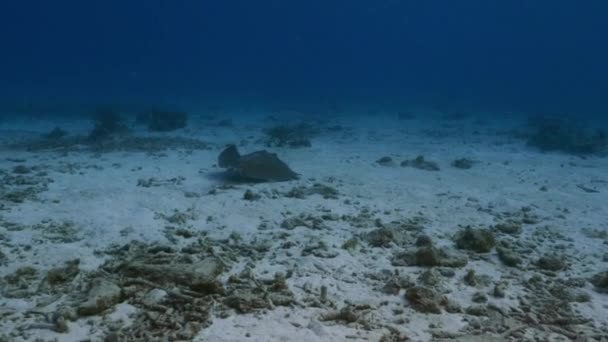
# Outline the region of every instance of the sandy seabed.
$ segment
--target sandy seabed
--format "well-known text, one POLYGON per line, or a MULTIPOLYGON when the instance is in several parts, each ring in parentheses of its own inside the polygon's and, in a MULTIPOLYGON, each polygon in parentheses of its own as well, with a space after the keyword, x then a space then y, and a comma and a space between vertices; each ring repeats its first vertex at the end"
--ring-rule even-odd
POLYGON ((264 115, 232 116, 232 124, 217 124, 216 118, 192 116, 187 129, 155 135, 135 126, 133 135, 155 139, 176 138, 169 149, 132 147, 133 141, 99 150, 78 145, 41 147, 38 136, 58 125, 74 135, 87 133, 91 122, 71 119, 6 121, 1 125, 0 174, 0 341, 441 341, 530 341, 608 340, 608 294, 602 293, 600 273, 608 271, 608 158, 538 152, 512 133, 522 125, 520 121, 498 122, 472 117, 445 120, 425 114, 404 121, 390 114, 338 116, 328 119, 298 117, 320 129, 309 148, 265 147, 263 129, 273 124, 264 115), (269 148, 301 176, 290 182, 253 183, 233 182, 216 166, 218 153, 226 144, 235 143, 243 153, 269 148), (407 167, 400 164, 421 155, 439 171, 410 162, 407 167), (472 162, 469 169, 454 167, 451 162, 464 157, 472 162), (28 142, 35 142, 36 149, 26 149, 28 142))

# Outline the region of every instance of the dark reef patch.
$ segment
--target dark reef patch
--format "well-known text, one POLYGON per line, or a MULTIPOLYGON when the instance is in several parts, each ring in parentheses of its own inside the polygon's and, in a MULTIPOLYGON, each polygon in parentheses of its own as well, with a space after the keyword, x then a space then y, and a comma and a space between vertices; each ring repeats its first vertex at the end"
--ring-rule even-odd
POLYGON ((451 166, 455 168, 464 169, 468 169, 472 168, 475 163, 474 161, 466 158, 460 158, 453 161, 452 160, 451 166))
POLYGON ((152 132, 167 132, 172 131, 186 127, 188 122, 188 116, 186 112, 155 109, 151 109, 137 114, 136 119, 136 123, 139 124, 146 125, 148 130, 152 132))
POLYGON ((50 140, 56 140, 61 139, 67 136, 68 134, 68 132, 58 127, 56 127, 48 133, 44 134, 43 137, 50 140))
POLYGON ((293 148, 304 147, 311 147, 311 139, 320 133, 319 129, 316 128, 311 125, 304 123, 299 124, 286 125, 278 125, 262 130, 267 137, 265 144, 270 147, 289 147, 293 148))
POLYGON ((430 171, 439 171, 440 169, 439 165, 435 162, 426 160, 421 154, 414 159, 410 160, 406 160, 401 163, 402 168, 403 167, 411 167, 423 170, 430 171))
POLYGON ((395 164, 391 156, 384 156, 375 161, 377 164, 381 166, 394 166, 395 164))
POLYGON ((595 289, 599 292, 604 293, 608 293, 608 271, 606 271, 598 273, 591 278, 591 282, 595 287, 595 289))
POLYGON ((538 148, 542 151, 559 151, 574 154, 603 154, 608 152, 608 137, 605 131, 601 130, 592 130, 569 121, 554 119, 540 119, 532 122, 531 124, 533 131, 527 138, 527 145, 538 148))
POLYGON ((86 152, 107 153, 120 151, 123 152, 155 152, 176 149, 201 150, 207 150, 211 148, 208 143, 195 139, 176 137, 146 137, 130 135, 122 135, 106 139, 96 140, 92 140, 85 136, 72 136, 60 139, 47 139, 43 138, 29 139, 25 139, 0 146, 0 149, 8 150, 34 152, 50 151, 71 152, 86 152))
POLYGON ((111 110, 102 110, 97 112, 93 116, 94 126, 88 135, 87 140, 93 143, 105 140, 129 133, 129 130, 125 122, 123 117, 116 112, 111 110))
POLYGON ((462 230, 457 233, 454 239, 458 248, 473 251, 479 253, 486 253, 492 250, 496 243, 494 235, 492 231, 488 229, 484 229, 480 228, 478 229, 467 226, 462 230))

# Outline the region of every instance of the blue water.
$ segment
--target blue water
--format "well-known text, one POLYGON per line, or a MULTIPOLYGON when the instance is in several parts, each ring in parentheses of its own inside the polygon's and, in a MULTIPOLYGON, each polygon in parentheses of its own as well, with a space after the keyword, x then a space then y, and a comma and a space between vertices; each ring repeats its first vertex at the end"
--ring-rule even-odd
POLYGON ((4 105, 71 105, 81 103, 161 103, 198 102, 210 104, 229 103, 296 103, 332 107, 339 103, 409 104, 480 109, 506 109, 537 113, 573 113, 577 115, 600 115, 607 111, 608 75, 608 44, 604 43, 608 30, 608 2, 600 0, 571 1, 563 0, 526 1, 522 0, 497 1, 477 0, 455 1, 340 0, 284 1, 280 0, 170 1, 149 0, 143 1, 3 1, 0 5, 0 88, 4 105))

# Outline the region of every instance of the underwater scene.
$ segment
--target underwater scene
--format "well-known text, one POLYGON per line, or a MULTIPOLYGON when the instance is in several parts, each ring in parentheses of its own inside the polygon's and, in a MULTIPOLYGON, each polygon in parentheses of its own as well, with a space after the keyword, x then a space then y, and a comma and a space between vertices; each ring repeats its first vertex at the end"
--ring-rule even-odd
POLYGON ((408 341, 608 341, 608 5, 606 1, 359 0, 41 1, 2 1, 0 10, 0 342, 339 341, 401 342, 408 341))

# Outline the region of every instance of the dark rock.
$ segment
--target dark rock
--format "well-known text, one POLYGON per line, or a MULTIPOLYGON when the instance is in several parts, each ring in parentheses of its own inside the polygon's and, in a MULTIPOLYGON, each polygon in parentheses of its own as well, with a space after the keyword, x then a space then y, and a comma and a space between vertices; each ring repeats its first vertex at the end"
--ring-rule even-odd
POLYGON ((467 263, 467 259, 463 257, 459 257, 450 255, 444 251, 433 246, 424 246, 412 251, 408 251, 397 253, 393 258, 391 263, 395 266, 410 266, 433 267, 437 266, 452 267, 464 267, 467 263))
POLYGON ((8 284, 14 285, 28 283, 34 281, 38 273, 37 269, 30 266, 24 266, 17 269, 12 273, 4 276, 4 281, 8 284))
POLYGON ((356 249, 359 244, 359 240, 356 238, 350 238, 342 244, 342 249, 348 250, 351 251, 356 249))
POLYGON ((441 273, 436 269, 438 268, 431 268, 426 270, 418 277, 418 281, 422 284, 429 287, 433 287, 437 285, 441 282, 442 278, 442 277, 441 273))
POLYGON ((393 166, 394 164, 393 159, 389 156, 384 156, 377 160, 376 159, 376 163, 382 166, 393 166))
POLYGON ((244 314, 253 312, 257 310, 262 309, 268 308, 268 300, 264 298, 263 294, 258 293, 254 293, 249 291, 236 291, 222 301, 226 306, 235 309, 239 313, 244 314))
POLYGON ((118 136, 123 135, 129 132, 129 130, 124 122, 122 117, 112 110, 104 110, 97 112, 94 116, 94 127, 87 137, 88 141, 94 143, 109 139, 118 136))
POLYGON ((492 295, 497 298, 504 298, 506 294, 507 284, 503 282, 496 284, 493 290, 492 295))
POLYGON ((470 286, 477 286, 478 281, 474 271, 472 268, 470 271, 469 269, 463 279, 465 283, 466 284, 470 286))
POLYGON ((339 195, 339 191, 336 189, 330 186, 318 183, 316 183, 311 186, 298 186, 293 188, 285 194, 285 197, 292 198, 304 199, 309 196, 314 195, 321 195, 325 199, 337 199, 339 195))
POLYGON ((441 314, 440 304, 440 298, 432 289, 424 287, 412 287, 406 290, 405 297, 413 308, 417 311, 422 313, 426 313, 441 314))
POLYGON ((283 220, 280 226, 280 227, 284 229, 291 230, 295 229, 297 227, 310 227, 310 225, 305 219, 298 217, 290 217, 292 218, 287 218, 283 220))
POLYGON ((52 130, 52 131, 48 133, 43 135, 43 136, 45 139, 54 140, 58 140, 63 138, 68 135, 68 132, 58 127, 57 127, 52 130))
POLYGON ((415 265, 420 266, 424 266, 428 267, 439 266, 442 264, 442 255, 440 250, 436 248, 431 246, 421 247, 416 251, 415 256, 415 265))
POLYGON ((604 271, 606 272, 602 272, 598 273, 591 278, 591 282, 595 287, 596 290, 601 293, 608 293, 608 271, 604 271))
POLYGON ((558 271, 563 270, 566 266, 566 264, 563 257, 555 255, 544 255, 538 259, 537 264, 538 267, 544 270, 553 271, 558 271))
POLYGON ((401 163, 402 168, 403 167, 412 167, 423 170, 430 171, 437 171, 441 170, 437 163, 430 161, 425 160, 424 156, 420 155, 414 159, 410 160, 406 160, 401 163))
POLYGON ((389 247, 394 240, 395 237, 392 229, 386 228, 379 228, 368 233, 365 238, 369 245, 373 247, 389 247))
POLYGON ((308 243, 302 250, 301 255, 304 256, 312 255, 316 257, 323 258, 335 258, 338 254, 338 252, 331 250, 325 242, 321 240, 313 240, 308 243))
POLYGON ((466 256, 457 256, 446 254, 444 254, 444 256, 441 262, 441 266, 445 267, 460 268, 465 266, 468 262, 468 260, 466 256))
POLYGON ((319 130, 314 128, 310 125, 303 123, 302 124, 288 125, 278 125, 264 130, 264 132, 268 137, 266 142, 267 146, 296 148, 301 147, 310 147, 311 145, 310 139, 320 133, 319 130))
POLYGON ((455 239, 456 244, 459 249, 464 249, 473 251, 479 253, 486 253, 492 250, 495 245, 495 241, 494 234, 490 230, 486 229, 475 229, 468 226, 456 234, 455 239))
POLYGON ((70 261, 66 262, 64 267, 55 268, 48 271, 47 274, 47 280, 50 285, 56 285, 65 283, 74 279, 79 272, 79 259, 75 259, 70 261))
POLYGON ((488 301, 488 299, 486 295, 482 292, 475 292, 472 297, 472 302, 477 303, 484 303, 488 301))
POLYGON ((455 274, 456 274, 454 270, 450 268, 446 268, 440 267, 442 268, 438 268, 438 272, 444 277, 451 278, 455 276, 455 274))
POLYGON ((346 324, 351 323, 358 321, 360 317, 360 313, 357 312, 354 306, 348 305, 338 311, 327 313, 329 314, 324 315, 319 319, 322 321, 334 321, 346 323, 346 324))
POLYGON ((540 119, 533 123, 535 131, 528 137, 527 145, 538 148, 543 151, 560 151, 575 154, 592 154, 603 153, 608 150, 608 138, 605 132, 601 130, 594 131, 581 126, 569 121, 556 119, 540 119))
POLYGON ((80 316, 87 316, 99 314, 112 307, 120 301, 121 295, 121 288, 109 281, 101 278, 97 278, 92 281, 90 290, 89 291, 87 299, 78 307, 77 311, 80 316))
POLYGON ((389 279, 382 289, 384 293, 392 295, 398 295, 401 289, 407 289, 415 285, 413 281, 409 277, 396 275, 389 278, 389 279))
POLYGON ((520 265, 522 263, 522 259, 518 256, 510 249, 506 247, 497 247, 496 249, 498 256, 499 260, 503 262, 506 266, 512 267, 516 267, 520 265))
POLYGON ((433 243, 432 242, 431 238, 427 235, 419 235, 416 240, 415 245, 419 247, 428 246, 432 246, 433 243))
POLYGON ((303 213, 299 215, 287 218, 281 222, 281 228, 291 230, 297 227, 305 227, 311 229, 323 229, 327 228, 322 218, 317 217, 309 215, 303 213))
POLYGON ((28 167, 24 165, 18 165, 13 168, 12 172, 16 174, 27 174, 31 173, 31 169, 28 167))
POLYGON ((471 160, 466 158, 455 159, 451 164, 451 166, 461 169, 470 169, 474 165, 474 161, 471 160))
POLYGON ((165 132, 172 131, 183 128, 187 126, 188 117, 187 113, 178 111, 172 111, 156 109, 151 109, 153 110, 146 111, 137 115, 136 120, 137 123, 147 125, 148 130, 154 132, 165 132))
POLYGON ((167 282, 169 281, 182 286, 186 286, 192 290, 207 294, 212 289, 217 288, 217 276, 223 272, 225 265, 218 259, 210 257, 190 264, 184 263, 179 263, 163 265, 159 265, 147 263, 135 262, 126 263, 122 269, 125 275, 131 277, 140 277, 155 282, 167 282))
POLYGON ((119 342, 121 341, 120 336, 117 332, 108 332, 106 336, 104 338, 103 342, 119 342))
POLYGON ((516 235, 520 234, 522 231, 522 225, 519 223, 513 222, 510 222, 506 223, 500 223, 494 226, 494 229, 500 232, 505 234, 516 235))
POLYGON ((538 274, 535 274, 528 279, 528 284, 530 284, 536 286, 542 283, 543 283, 543 278, 542 276, 538 274))
POLYGON ((587 292, 580 290, 573 290, 571 294, 571 299, 573 302, 582 303, 586 303, 591 301, 591 297, 587 292))
POLYGON ((445 299, 444 307, 447 313, 462 313, 462 308, 457 302, 447 299, 446 301, 445 299))
POLYGON ((488 311, 486 306, 482 306, 472 305, 474 306, 470 306, 465 309, 465 313, 474 316, 486 316, 488 315, 488 311))
POLYGON ((243 199, 249 201, 253 201, 258 200, 262 197, 260 195, 248 189, 249 190, 246 190, 243 196, 243 199))

